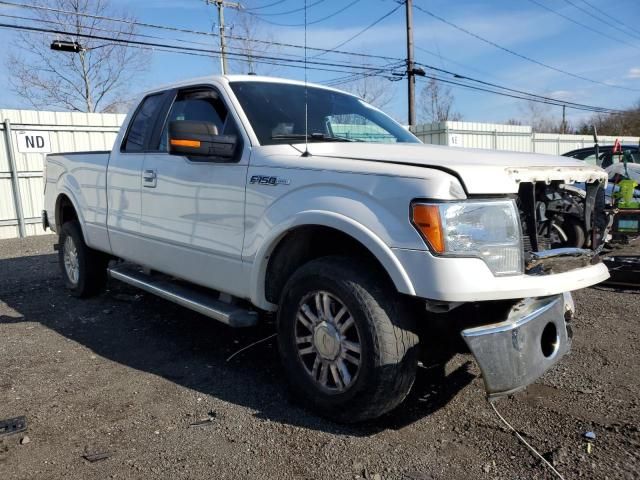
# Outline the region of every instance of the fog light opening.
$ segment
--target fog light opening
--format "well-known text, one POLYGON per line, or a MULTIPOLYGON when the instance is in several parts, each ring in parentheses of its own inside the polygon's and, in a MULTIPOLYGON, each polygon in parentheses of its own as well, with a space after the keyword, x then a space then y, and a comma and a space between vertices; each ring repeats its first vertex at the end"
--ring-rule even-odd
POLYGON ((541 347, 544 357, 548 358, 553 356, 558 350, 560 341, 557 329, 553 322, 549 322, 544 328, 541 337, 541 347))

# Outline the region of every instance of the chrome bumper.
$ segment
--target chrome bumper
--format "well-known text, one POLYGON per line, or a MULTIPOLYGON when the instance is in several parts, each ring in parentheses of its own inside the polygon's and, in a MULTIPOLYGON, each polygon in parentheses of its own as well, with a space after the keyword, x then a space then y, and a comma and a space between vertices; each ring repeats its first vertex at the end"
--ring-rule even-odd
POLYGON ((486 390, 489 398, 511 394, 531 384, 557 362, 571 348, 571 331, 567 324, 574 311, 574 305, 570 293, 548 297, 526 299, 514 306, 504 321, 463 330, 461 334, 479 365, 482 372, 486 390))

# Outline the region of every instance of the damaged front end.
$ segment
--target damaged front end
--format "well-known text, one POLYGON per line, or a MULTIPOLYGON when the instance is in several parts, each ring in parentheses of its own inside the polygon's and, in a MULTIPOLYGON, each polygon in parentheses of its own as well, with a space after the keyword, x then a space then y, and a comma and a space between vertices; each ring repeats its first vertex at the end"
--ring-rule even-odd
MULTIPOLYGON (((575 309, 571 294, 566 293, 549 296, 516 300, 491 323, 477 323, 461 330, 461 335, 480 367, 489 398, 508 395, 526 387, 538 378, 570 350, 572 333, 571 322, 575 309)), ((539 276, 561 274, 600 263, 600 249, 610 224, 604 209, 604 185, 599 181, 586 184, 586 194, 577 195, 566 188, 562 182, 521 182, 517 202, 522 230, 525 276, 539 276)))

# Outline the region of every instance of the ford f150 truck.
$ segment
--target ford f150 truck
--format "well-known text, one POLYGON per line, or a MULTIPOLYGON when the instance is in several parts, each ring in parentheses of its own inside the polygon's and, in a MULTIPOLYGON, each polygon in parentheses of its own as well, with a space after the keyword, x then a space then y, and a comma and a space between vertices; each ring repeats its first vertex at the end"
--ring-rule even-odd
POLYGON ((537 228, 550 191, 577 182, 587 184, 585 221, 593 223, 598 214, 596 197, 608 178, 601 168, 563 157, 427 146, 391 118, 353 95, 325 87, 257 76, 207 77, 162 88, 145 93, 124 122, 111 152, 56 154, 47 156, 43 224, 59 234, 59 260, 66 287, 77 297, 97 294, 111 276, 234 327, 247 327, 277 311, 278 345, 290 386, 304 404, 333 419, 348 422, 374 418, 398 406, 412 388, 421 350, 429 350, 432 328, 446 318, 454 337, 462 338, 480 366, 489 398, 512 393, 535 381, 570 349, 573 306, 570 292, 608 279, 608 272, 593 250, 569 248, 553 249, 537 228))

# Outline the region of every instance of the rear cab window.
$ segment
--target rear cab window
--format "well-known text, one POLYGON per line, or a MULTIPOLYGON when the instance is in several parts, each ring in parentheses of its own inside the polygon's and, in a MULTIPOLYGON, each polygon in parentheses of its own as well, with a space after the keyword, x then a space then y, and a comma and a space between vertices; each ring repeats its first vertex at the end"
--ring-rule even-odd
POLYGON ((128 128, 126 136, 122 144, 121 151, 127 153, 135 153, 144 152, 162 107, 165 96, 165 92, 149 95, 143 100, 134 114, 128 128))

